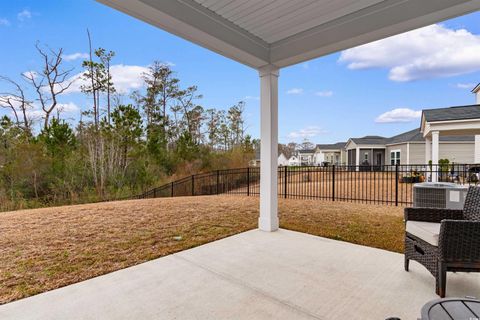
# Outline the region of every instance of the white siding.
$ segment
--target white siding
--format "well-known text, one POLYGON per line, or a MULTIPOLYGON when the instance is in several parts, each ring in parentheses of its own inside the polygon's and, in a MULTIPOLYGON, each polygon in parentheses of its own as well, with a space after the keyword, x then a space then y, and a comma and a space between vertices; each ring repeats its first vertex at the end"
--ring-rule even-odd
MULTIPOLYGON (((439 159, 447 159, 451 162, 460 163, 473 163, 474 159, 474 143, 461 143, 441 142, 439 148, 439 159)), ((425 143, 410 143, 410 164, 425 164, 425 143)), ((404 146, 405 148, 405 157, 406 155, 406 144, 403 145, 389 146, 388 149, 401 149, 397 146, 404 146)), ((405 164, 403 151, 403 147, 402 147, 401 162, 403 164, 405 164)), ((387 157, 390 162, 390 154, 388 151, 387 157)))
POLYGON ((410 164, 425 164, 425 144, 423 143, 418 144, 416 143, 410 143, 410 164))
POLYGON ((439 159, 447 159, 451 162, 460 163, 474 163, 474 142, 470 143, 440 143, 439 152, 439 159))

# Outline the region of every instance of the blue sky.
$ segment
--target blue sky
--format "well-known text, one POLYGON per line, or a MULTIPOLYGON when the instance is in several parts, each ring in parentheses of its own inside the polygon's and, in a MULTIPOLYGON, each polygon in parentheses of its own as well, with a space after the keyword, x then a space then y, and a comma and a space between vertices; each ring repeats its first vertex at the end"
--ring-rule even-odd
MULTIPOLYGON (((418 111, 422 109, 474 103, 474 98, 469 89, 480 80, 480 12, 447 21, 440 24, 341 53, 337 53, 301 64, 282 69, 279 81, 279 134, 281 142, 309 140, 316 143, 329 143, 369 134, 390 136, 419 126, 418 111)), ((170 62, 184 85, 197 85, 204 96, 201 104, 205 107, 226 108, 241 100, 247 101, 246 112, 248 132, 255 137, 259 137, 259 85, 256 71, 93 1, 89 0, 43 0, 17 0, 0 2, 0 36, 3 44, 0 53, 0 74, 19 79, 19 73, 38 69, 38 59, 34 46, 37 41, 55 48, 63 47, 67 56, 72 60, 67 63, 75 68, 74 74, 81 72, 81 59, 72 59, 87 52, 86 28, 91 30, 95 47, 103 47, 116 52, 114 63, 118 74, 124 79, 120 86, 126 93, 139 86, 138 74, 154 60, 170 62)), ((89 103, 82 94, 74 92, 62 97, 62 103, 66 105, 65 116, 75 120, 82 108, 88 108, 89 103)), ((0 84, 0 92, 7 90, 5 84, 0 84)))

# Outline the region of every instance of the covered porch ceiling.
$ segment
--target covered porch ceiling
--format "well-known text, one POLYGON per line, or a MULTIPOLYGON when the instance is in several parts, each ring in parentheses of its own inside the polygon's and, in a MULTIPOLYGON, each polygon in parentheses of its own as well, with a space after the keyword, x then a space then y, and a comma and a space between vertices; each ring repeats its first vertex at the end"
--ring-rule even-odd
POLYGON ((96 0, 234 60, 257 69, 270 64, 281 68, 369 42, 377 40, 471 12, 480 9, 480 0, 295 0, 121 0, 96 0))

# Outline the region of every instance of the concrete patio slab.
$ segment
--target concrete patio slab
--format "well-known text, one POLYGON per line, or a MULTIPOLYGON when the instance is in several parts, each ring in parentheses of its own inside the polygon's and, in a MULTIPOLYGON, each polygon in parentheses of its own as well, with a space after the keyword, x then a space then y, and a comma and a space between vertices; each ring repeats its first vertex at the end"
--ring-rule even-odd
MULTIPOLYGON (((0 319, 384 319, 389 316, 397 316, 403 319, 417 319, 423 304, 438 297, 434 294, 434 278, 421 266, 412 261, 410 273, 403 270, 403 255, 285 230, 271 233, 254 230, 136 266, 8 304, 0 306, 0 319)), ((447 296, 480 296, 480 274, 448 273, 447 296)))

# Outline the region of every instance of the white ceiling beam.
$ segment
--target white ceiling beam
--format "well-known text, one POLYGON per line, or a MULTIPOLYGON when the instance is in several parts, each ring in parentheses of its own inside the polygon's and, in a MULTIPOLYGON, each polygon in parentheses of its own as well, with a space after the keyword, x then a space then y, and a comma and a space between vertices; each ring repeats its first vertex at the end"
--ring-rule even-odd
POLYGON ((480 9, 480 0, 388 0, 377 4, 295 35, 272 44, 270 62, 280 67, 288 66, 370 42, 418 28, 451 18, 469 13, 480 9))
POLYGON ((164 30, 207 48, 220 54, 257 69, 269 63, 269 45, 265 42, 217 15, 195 2, 190 0, 96 0, 102 3, 160 28, 164 30))

